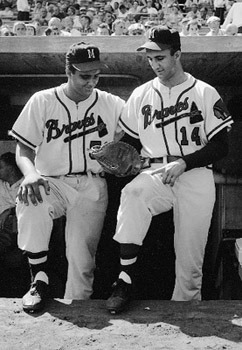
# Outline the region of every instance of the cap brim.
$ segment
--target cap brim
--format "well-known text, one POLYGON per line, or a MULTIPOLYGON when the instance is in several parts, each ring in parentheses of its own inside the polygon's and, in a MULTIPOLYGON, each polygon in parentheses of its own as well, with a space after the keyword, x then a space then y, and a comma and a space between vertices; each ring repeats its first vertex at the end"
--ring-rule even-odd
POLYGON ((72 64, 74 68, 81 72, 89 71, 94 70, 109 68, 108 66, 100 61, 91 61, 93 62, 80 63, 76 64, 72 64))
POLYGON ((152 50, 157 51, 165 50, 168 46, 168 45, 161 44, 160 46, 156 43, 152 41, 149 41, 147 42, 138 48, 137 51, 142 51, 140 50, 148 49, 152 50))

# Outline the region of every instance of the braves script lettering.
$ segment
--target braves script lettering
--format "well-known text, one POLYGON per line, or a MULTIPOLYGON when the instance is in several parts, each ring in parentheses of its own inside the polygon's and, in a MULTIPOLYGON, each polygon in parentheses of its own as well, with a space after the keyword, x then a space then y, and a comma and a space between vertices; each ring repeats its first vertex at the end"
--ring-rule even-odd
POLYGON ((95 120, 93 114, 93 112, 90 116, 78 121, 72 122, 69 124, 63 124, 59 127, 59 120, 57 119, 51 119, 46 122, 46 128, 48 129, 47 136, 47 143, 51 141, 53 139, 57 139, 63 135, 61 134, 69 134, 75 131, 75 130, 79 130, 85 127, 89 127, 95 124, 95 120))
POLYGON ((142 109, 142 113, 144 116, 144 129, 145 129, 152 123, 154 119, 160 120, 168 117, 171 115, 175 115, 175 114, 188 109, 189 105, 188 104, 188 98, 187 96, 183 102, 182 101, 178 102, 175 106, 166 107, 161 111, 155 109, 152 115, 152 106, 150 105, 145 105, 142 109))

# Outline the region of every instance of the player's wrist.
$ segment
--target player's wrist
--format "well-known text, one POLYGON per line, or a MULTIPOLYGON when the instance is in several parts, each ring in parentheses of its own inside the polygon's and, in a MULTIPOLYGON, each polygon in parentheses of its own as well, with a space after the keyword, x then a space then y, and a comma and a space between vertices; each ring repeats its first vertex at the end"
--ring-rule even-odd
POLYGON ((182 158, 180 159, 179 160, 180 165, 181 164, 184 169, 185 172, 187 168, 187 164, 186 161, 182 158))

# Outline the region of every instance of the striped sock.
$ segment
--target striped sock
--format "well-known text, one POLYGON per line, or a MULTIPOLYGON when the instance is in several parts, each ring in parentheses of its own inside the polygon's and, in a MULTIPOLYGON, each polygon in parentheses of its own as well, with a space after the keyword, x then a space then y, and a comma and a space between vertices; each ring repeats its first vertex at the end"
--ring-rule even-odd
POLYGON ((31 276, 32 281, 40 280, 48 284, 49 283, 48 274, 47 254, 47 250, 42 252, 35 253, 27 252, 28 260, 30 268, 31 276))
POLYGON ((125 282, 129 284, 131 284, 134 277, 136 267, 135 267, 138 256, 139 249, 140 247, 136 245, 132 244, 121 244, 120 247, 120 263, 121 271, 119 275, 119 279, 121 279, 125 282))

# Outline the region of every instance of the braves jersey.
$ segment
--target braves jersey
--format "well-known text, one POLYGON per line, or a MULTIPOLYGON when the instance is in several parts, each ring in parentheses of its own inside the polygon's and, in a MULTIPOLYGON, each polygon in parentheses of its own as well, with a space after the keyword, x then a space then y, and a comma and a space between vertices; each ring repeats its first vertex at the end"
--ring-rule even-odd
POLYGON ((174 87, 169 88, 161 84, 158 77, 142 85, 135 89, 127 102, 119 122, 123 130, 134 138, 140 139, 142 146, 141 155, 145 157, 161 157, 169 155, 178 156, 183 156, 194 152, 204 147, 213 136, 224 128, 229 128, 233 121, 225 105, 217 91, 211 86, 202 81, 196 79, 186 72, 187 80, 183 83, 174 87))
POLYGON ((73 173, 90 171, 97 173, 103 170, 96 160, 91 159, 89 153, 90 148, 94 145, 102 145, 107 142, 112 141, 117 127, 119 118, 125 102, 119 97, 95 88, 93 92, 86 100, 76 103, 68 98, 64 92, 65 83, 55 88, 47 89, 36 93, 29 99, 20 115, 14 124, 10 134, 18 140, 32 149, 36 151, 35 165, 40 174, 48 176, 52 176, 65 175, 73 173))

